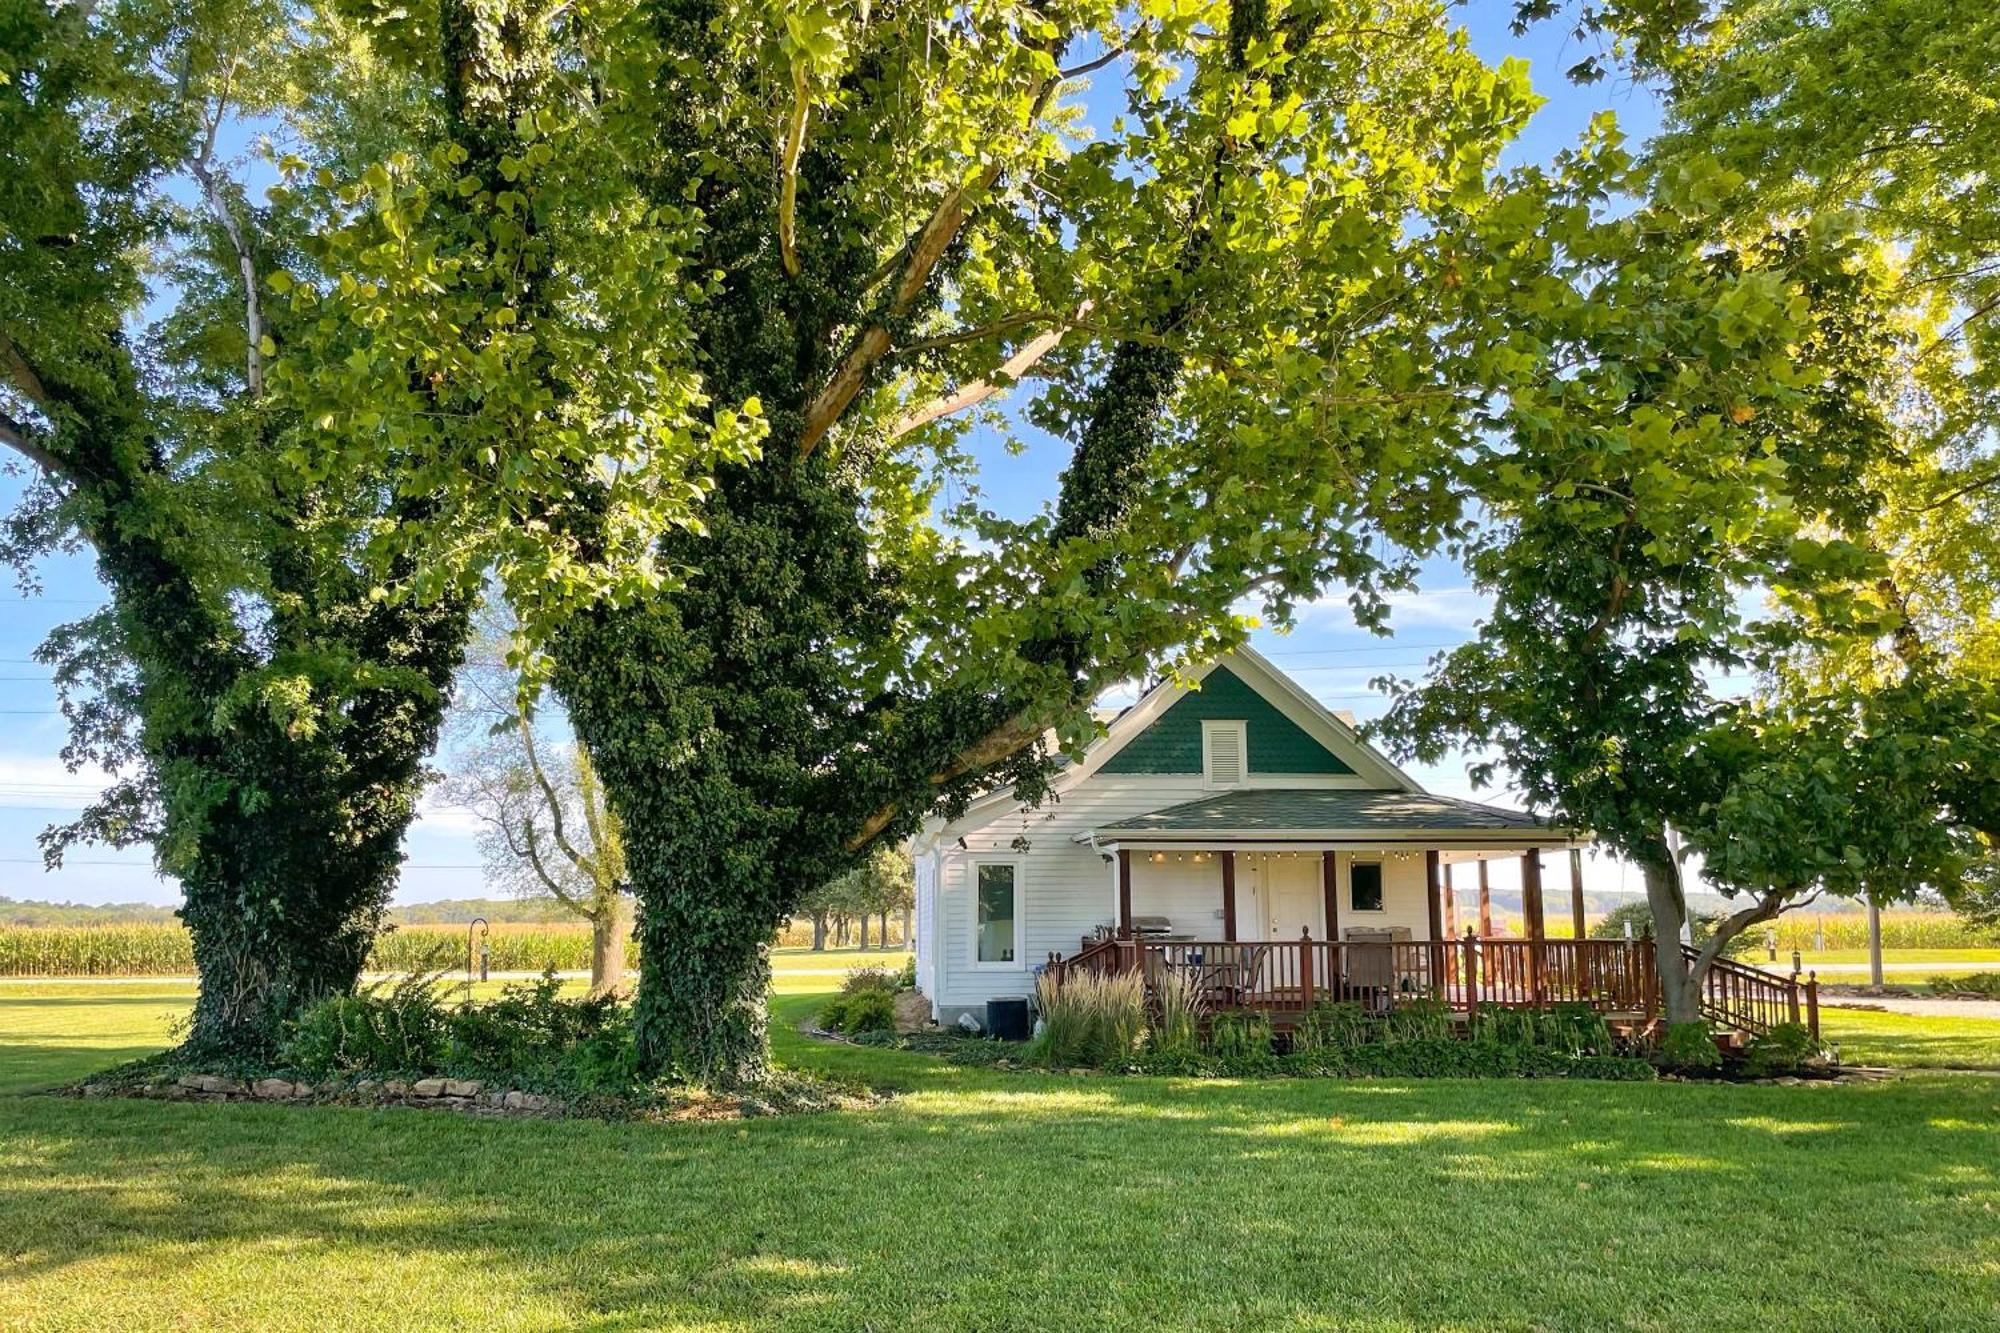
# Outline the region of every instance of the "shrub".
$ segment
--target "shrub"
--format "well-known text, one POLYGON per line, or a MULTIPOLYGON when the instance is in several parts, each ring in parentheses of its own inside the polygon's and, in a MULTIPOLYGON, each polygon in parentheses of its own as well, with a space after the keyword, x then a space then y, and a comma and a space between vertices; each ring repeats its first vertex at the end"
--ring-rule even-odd
POLYGON ((1769 1032, 1753 1037, 1743 1052, 1743 1067, 1745 1073, 1761 1077, 1797 1070, 1816 1058, 1820 1053, 1818 1044, 1803 1024, 1785 1023, 1774 1026, 1769 1032))
POLYGON ((1274 1033, 1269 1021, 1261 1012, 1219 1014, 1210 1024, 1208 1048, 1210 1053, 1223 1060, 1248 1065, 1260 1065, 1274 1059, 1274 1033))
POLYGON ((1722 1064, 1722 1056, 1705 1021, 1668 1025, 1659 1049, 1659 1062, 1668 1068, 1679 1070, 1699 1070, 1716 1068, 1722 1064))
POLYGON ((1563 1004, 1540 1010, 1522 1009, 1484 1009, 1472 1024, 1473 1040, 1488 1046, 1516 1046, 1558 1050, 1571 1055, 1611 1053, 1615 1042, 1603 1016, 1586 1004, 1563 1004))
POLYGON ((412 973, 386 987, 380 981, 352 996, 332 996, 306 1009, 289 1024, 279 1054, 284 1065, 319 1076, 358 1071, 397 1073, 435 1072, 448 1050, 451 1018, 437 989, 437 974, 412 973))
POLYGON ((906 957, 896 976, 895 983, 897 988, 903 990, 912 990, 916 988, 916 964, 914 953, 906 957))
POLYGON ((1044 973, 1037 985, 1037 1004, 1043 1028, 1033 1047, 1037 1058, 1054 1065, 1109 1067, 1126 1063, 1132 1055, 1145 1031, 1145 991, 1143 979, 1137 972, 1109 975, 1077 974, 1058 983, 1053 975, 1044 973))
POLYGON ((1294 1052, 1308 1052, 1364 1045, 1376 1040, 1376 1022, 1361 1004, 1353 1002, 1323 1002, 1307 1013, 1292 1033, 1291 1048, 1294 1052))
POLYGON ((877 986, 845 991, 827 1002, 819 1012, 819 1023, 825 1030, 845 1033, 880 1032, 892 1031, 895 1024, 895 1004, 893 991, 877 986))
POLYGON ((1929 978, 1929 984, 1934 992, 1968 992, 1995 999, 2000 999, 2000 972, 1982 972, 1959 976, 1937 975, 1929 978))
POLYGON ((1450 1008, 1441 1000, 1421 998, 1401 1002, 1380 1020, 1380 1041, 1386 1045, 1406 1042, 1447 1040, 1452 1036, 1452 1020, 1450 1008))
POLYGON ((562 982, 550 970, 534 982, 508 984, 495 1001, 463 1008, 450 1016, 450 1045, 446 1060, 455 1071, 512 1076, 538 1073, 552 1077, 570 1051, 600 1034, 619 1007, 614 997, 560 998, 562 982))
POLYGON ((897 976, 881 966, 865 966, 852 969, 844 977, 841 987, 841 993, 846 994, 872 990, 890 992, 898 988, 897 976))

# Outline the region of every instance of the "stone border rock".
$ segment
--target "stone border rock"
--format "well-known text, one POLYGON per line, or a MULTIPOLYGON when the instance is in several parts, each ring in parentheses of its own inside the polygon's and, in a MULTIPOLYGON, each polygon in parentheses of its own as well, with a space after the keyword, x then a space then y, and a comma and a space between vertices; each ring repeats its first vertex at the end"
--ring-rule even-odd
POLYGON ((544 1116, 562 1113, 565 1108, 554 1097, 526 1090, 489 1088, 482 1081, 436 1077, 413 1080, 362 1079, 351 1083, 313 1083, 274 1077, 246 1080, 213 1074, 187 1074, 131 1084, 84 1083, 79 1090, 83 1098, 117 1097, 206 1102, 277 1102, 410 1107, 478 1114, 544 1116))

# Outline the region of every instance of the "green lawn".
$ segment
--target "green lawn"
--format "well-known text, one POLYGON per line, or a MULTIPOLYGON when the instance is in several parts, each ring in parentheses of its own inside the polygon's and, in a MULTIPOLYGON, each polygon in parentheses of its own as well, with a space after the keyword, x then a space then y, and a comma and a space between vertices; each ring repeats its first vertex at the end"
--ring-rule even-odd
POLYGON ((1822 1039, 1838 1045, 1844 1063, 1863 1065, 1885 1065, 1910 1068, 2000 1069, 2000 1019, 1937 1017, 1852 1010, 1823 1006, 1821 1012, 1822 1039))
MULTIPOLYGON (((870 1111, 722 1124, 648 1125, 475 1119, 412 1111, 0 1098, 0 1326, 656 1328, 1675 1328, 1740 1325, 1747 1295, 1775 1328, 1986 1327, 2000 1298, 2000 1079, 1931 1075, 1854 1088, 1479 1082, 1191 1082, 1036 1076, 956 1069, 925 1057, 810 1043, 781 1024, 776 1043, 788 1063, 863 1077, 906 1094, 870 1111)), ((188 990, 72 986, 0 990, 0 1085, 45 1084, 158 1045, 188 990)), ((796 1022, 814 997, 787 994, 779 1017, 796 1022)))
MULTIPOLYGON (((2000 948, 1946 948, 1942 949, 1884 949, 1883 959, 1886 966, 1909 965, 1936 966, 1939 971, 1954 973, 1987 970, 2000 963, 2000 948)), ((1831 964, 1867 964, 1869 957, 1866 948, 1818 951, 1802 951, 1801 966, 1808 970, 1831 964)), ((1743 960, 1757 966, 1788 973, 1791 963, 1790 952, 1781 950, 1775 963, 1768 959, 1764 950, 1760 947, 1743 960)), ((1923 979, 1921 971, 1902 974, 1907 978, 1923 979)), ((1846 980, 1851 974, 1836 974, 1846 980)))

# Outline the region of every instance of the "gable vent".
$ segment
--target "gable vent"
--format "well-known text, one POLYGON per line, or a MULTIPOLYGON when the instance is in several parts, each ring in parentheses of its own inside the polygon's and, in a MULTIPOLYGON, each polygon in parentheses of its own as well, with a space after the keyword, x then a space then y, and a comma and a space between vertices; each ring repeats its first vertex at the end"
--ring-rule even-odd
POLYGON ((1210 787, 1240 786, 1244 780, 1245 760, 1245 725, 1242 721, 1212 722, 1204 723, 1205 757, 1205 780, 1210 787))

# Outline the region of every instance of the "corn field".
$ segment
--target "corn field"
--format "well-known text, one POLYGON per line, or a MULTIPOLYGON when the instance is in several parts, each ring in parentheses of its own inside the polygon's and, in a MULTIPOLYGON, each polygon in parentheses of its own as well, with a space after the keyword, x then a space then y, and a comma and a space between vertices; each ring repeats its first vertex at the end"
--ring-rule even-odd
MULTIPOLYGON (((195 972, 191 944, 185 929, 177 924, 139 924, 86 927, 0 927, 0 976, 188 976, 195 972)), ((560 971, 584 971, 590 967, 591 934, 587 926, 559 924, 497 924, 487 934, 492 971, 539 971, 551 966, 560 971)), ((379 939, 368 966, 370 971, 401 972, 434 968, 462 969, 466 956, 466 929, 460 925, 397 928, 379 939)))
MULTIPOLYGON (((127 925, 0 927, 0 976, 61 977, 128 976, 192 976, 195 970, 189 936, 177 922, 127 925)), ((489 967, 493 972, 587 971, 591 964, 591 934, 587 925, 580 923, 496 923, 488 932, 489 967)), ((463 925, 402 926, 381 936, 371 956, 368 971, 403 972, 430 969, 460 970, 465 966, 467 935, 463 925)), ((792 923, 778 935, 778 947, 802 947, 810 942, 810 923, 792 923)), ((637 966, 636 944, 628 941, 628 964, 637 966)))
MULTIPOLYGON (((1886 911, 1882 913, 1882 937, 1885 950, 1908 949, 2000 948, 2000 926, 1982 926, 1948 912, 1886 911)), ((1816 914, 1809 911, 1782 916, 1775 924, 1780 949, 1810 951, 1816 945, 1816 927, 1823 932, 1824 947, 1829 950, 1867 949, 1869 943, 1866 913, 1816 914)), ((1756 927, 1752 931, 1760 940, 1766 927, 1756 927)))

